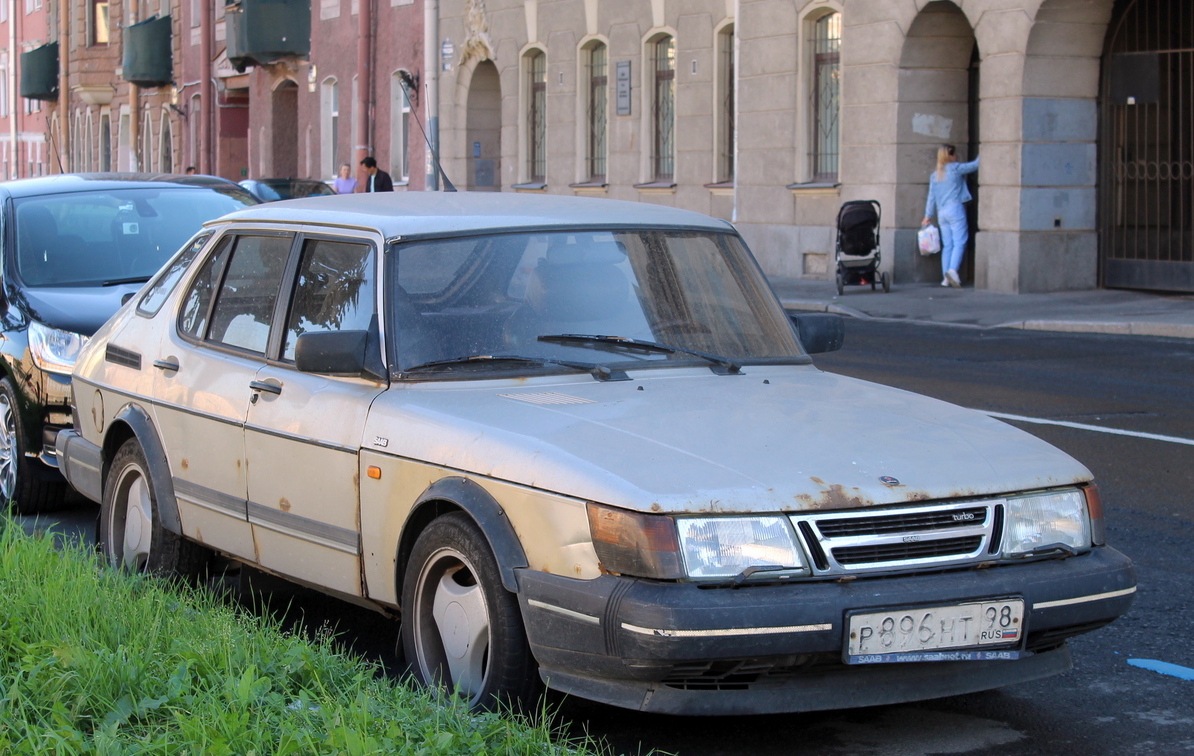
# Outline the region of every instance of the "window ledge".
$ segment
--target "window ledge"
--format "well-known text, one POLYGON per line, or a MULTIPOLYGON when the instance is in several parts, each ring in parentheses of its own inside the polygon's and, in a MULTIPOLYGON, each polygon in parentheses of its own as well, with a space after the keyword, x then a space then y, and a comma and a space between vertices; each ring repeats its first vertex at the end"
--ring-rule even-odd
POLYGON ((786 187, 795 195, 807 195, 820 196, 839 195, 841 184, 836 182, 808 182, 804 183, 795 183, 791 184, 786 187))
POLYGON ((719 196, 733 196, 735 189, 735 184, 733 181, 715 182, 703 186, 709 190, 712 195, 719 196))
POLYGON ((546 182, 526 182, 524 183, 515 184, 511 187, 517 192, 535 192, 542 193, 546 191, 547 186, 546 182))
POLYGON ((647 193, 668 194, 674 194, 677 186, 674 182, 665 180, 666 181, 656 181, 637 184, 633 187, 641 192, 647 193))
POLYGON ((603 181, 590 181, 586 182, 579 182, 568 185, 577 195, 597 195, 608 194, 608 184, 603 181))

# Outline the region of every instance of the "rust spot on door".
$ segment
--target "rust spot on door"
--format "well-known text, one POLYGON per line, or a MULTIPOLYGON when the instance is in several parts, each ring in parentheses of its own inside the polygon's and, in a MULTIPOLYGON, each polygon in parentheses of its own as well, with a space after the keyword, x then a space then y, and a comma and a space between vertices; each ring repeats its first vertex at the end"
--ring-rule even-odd
POLYGON ((291 510, 292 506, 288 499, 284 497, 279 500, 279 508, 284 512, 288 512, 291 510))
POLYGON ((189 469, 189 460, 186 458, 182 458, 180 462, 180 466, 183 471, 189 469))

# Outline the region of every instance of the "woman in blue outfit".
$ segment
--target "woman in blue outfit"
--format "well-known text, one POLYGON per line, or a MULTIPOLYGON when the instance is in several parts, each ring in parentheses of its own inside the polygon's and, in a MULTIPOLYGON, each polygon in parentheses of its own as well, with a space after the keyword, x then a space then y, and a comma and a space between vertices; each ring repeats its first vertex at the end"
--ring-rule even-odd
POLYGON ((936 170, 931 174, 925 213, 921 226, 930 225, 935 214, 940 228, 942 249, 941 257, 943 277, 942 286, 960 287, 961 283, 958 273, 969 236, 967 219, 964 203, 971 201, 972 197, 967 184, 966 176, 977 171, 979 167, 979 159, 965 163, 957 162, 956 148, 952 145, 943 145, 938 149, 936 170))

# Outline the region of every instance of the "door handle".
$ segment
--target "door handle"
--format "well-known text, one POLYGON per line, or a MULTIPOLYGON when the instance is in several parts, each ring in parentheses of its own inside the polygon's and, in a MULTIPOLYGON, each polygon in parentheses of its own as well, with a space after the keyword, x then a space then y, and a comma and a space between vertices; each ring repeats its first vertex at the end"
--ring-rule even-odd
POLYGON ((178 371, 179 367, 179 363, 173 359, 169 358, 164 360, 160 359, 153 362, 154 367, 167 372, 174 371, 178 371))
POLYGON ((276 395, 280 395, 282 391, 282 386, 275 383, 260 381, 252 381, 249 385, 253 393, 250 399, 250 403, 256 403, 261 393, 264 392, 276 395))

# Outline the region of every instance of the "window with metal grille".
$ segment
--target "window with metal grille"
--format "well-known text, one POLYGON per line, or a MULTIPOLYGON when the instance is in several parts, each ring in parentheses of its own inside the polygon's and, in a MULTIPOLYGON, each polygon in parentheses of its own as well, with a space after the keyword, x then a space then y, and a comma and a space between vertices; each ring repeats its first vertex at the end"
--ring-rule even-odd
POLYGON ((546 55, 539 51, 535 51, 526 56, 527 88, 527 177, 530 182, 545 182, 546 164, 546 55))
POLYGON ((658 181, 671 181, 674 177, 675 149, 674 141, 675 119, 675 46, 673 37, 664 36, 653 43, 653 53, 654 88, 653 97, 653 156, 654 179, 658 181))
POLYGON ((608 82, 607 67, 607 47, 599 43, 588 49, 588 68, 587 147, 586 164, 589 180, 593 182, 604 182, 606 178, 606 161, 607 157, 606 136, 607 112, 607 86, 608 82))
POLYGON ((841 13, 831 12, 817 19, 813 25, 811 44, 813 53, 812 70, 812 95, 811 110, 813 117, 810 161, 814 180, 836 180, 838 175, 839 148, 840 67, 841 13))
POLYGON ((734 58, 734 28, 731 24, 719 33, 719 77, 720 81, 718 111, 719 125, 717 182, 730 182, 734 180, 735 140, 735 116, 736 76, 734 58))

